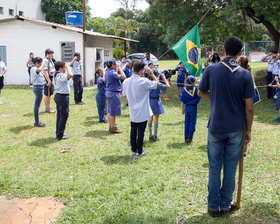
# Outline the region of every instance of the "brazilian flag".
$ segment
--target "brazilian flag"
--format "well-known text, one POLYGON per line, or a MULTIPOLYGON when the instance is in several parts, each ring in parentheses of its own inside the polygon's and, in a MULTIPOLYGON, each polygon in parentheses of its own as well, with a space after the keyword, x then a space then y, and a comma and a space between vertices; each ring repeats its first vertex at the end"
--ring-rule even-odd
POLYGON ((172 48, 177 55, 178 57, 189 71, 191 75, 196 76, 200 76, 202 72, 201 59, 201 52, 200 41, 199 36, 198 27, 197 25, 180 40, 175 44, 172 48))

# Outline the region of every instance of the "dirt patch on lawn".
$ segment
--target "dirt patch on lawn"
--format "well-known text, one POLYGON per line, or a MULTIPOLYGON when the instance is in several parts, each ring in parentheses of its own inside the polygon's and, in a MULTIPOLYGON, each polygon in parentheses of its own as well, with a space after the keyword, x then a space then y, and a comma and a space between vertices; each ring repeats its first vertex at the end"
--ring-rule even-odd
POLYGON ((7 200, 6 197, 0 196, 0 224, 53 224, 56 220, 56 218, 60 215, 63 204, 55 198, 40 198, 20 199, 16 198, 11 200, 7 200))

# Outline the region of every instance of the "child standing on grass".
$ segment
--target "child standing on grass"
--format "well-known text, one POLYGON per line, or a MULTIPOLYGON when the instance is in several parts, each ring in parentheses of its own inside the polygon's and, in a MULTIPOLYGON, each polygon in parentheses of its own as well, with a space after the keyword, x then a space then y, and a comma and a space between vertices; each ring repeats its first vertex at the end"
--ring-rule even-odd
POLYGON ((97 75, 97 88, 98 92, 96 96, 96 101, 99 117, 99 122, 102 123, 107 123, 106 116, 105 116, 106 98, 105 94, 106 90, 105 79, 104 73, 105 75, 105 70, 102 68, 98 68, 95 74, 96 77, 97 75))
POLYGON ((276 97, 277 95, 276 104, 277 110, 279 111, 279 115, 278 116, 275 120, 276 123, 280 123, 280 89, 279 76, 275 76, 274 81, 275 79, 276 84, 275 85, 271 84, 267 85, 270 87, 277 88, 277 90, 276 97))
POLYGON ((33 91, 35 95, 34 112, 34 116, 35 120, 34 125, 36 127, 43 127, 47 126, 43 123, 39 121, 39 110, 41 102, 43 97, 43 93, 45 84, 46 83, 44 74, 42 71, 44 66, 43 59, 39 57, 35 57, 37 58, 34 58, 33 62, 35 66, 31 68, 30 73, 31 77, 31 81, 33 85, 33 91))
MULTIPOLYGON (((150 137, 149 136, 149 141, 155 142, 160 140, 157 135, 159 119, 159 115, 164 113, 164 109, 160 98, 161 93, 160 92, 161 90, 165 90, 168 88, 170 88, 170 86, 164 74, 162 73, 159 75, 164 83, 160 83, 160 87, 159 85, 156 89, 151 89, 149 94, 150 106, 153 114, 150 118, 148 122, 149 133, 150 137), (152 132, 152 125, 154 119, 154 135, 152 132)), ((157 78, 159 77, 157 76, 156 76, 157 78)))
MULTIPOLYGON (((0 97, 1 95, 1 90, 3 89, 4 85, 4 76, 7 71, 7 68, 4 62, 4 61, 1 60, 1 56, 0 59, 0 97)), ((4 104, 1 102, 0 100, 0 104, 4 104)))
POLYGON ((134 71, 131 77, 123 82, 123 95, 127 97, 129 105, 131 123, 131 127, 130 140, 131 144, 132 156, 144 156, 148 154, 143 151, 143 145, 144 135, 148 119, 152 116, 152 112, 150 107, 149 94, 149 89, 156 89, 160 84, 158 80, 155 76, 150 68, 145 68, 145 64, 140 61, 135 63, 134 67, 134 71), (145 69, 147 73, 154 81, 150 81, 149 79, 142 77, 144 73, 145 69))
POLYGON ((55 67, 56 71, 54 75, 54 87, 56 91, 56 93, 54 99, 56 103, 57 114, 56 127, 56 138, 59 140, 64 139, 65 141, 68 137, 68 135, 64 133, 68 117, 69 117, 69 101, 70 87, 68 81, 70 79, 73 77, 73 74, 69 67, 62 61, 58 61, 56 62, 55 63, 55 67))
POLYGON ((193 76, 188 76, 186 81, 187 85, 182 91, 182 94, 180 98, 181 102, 181 104, 182 114, 185 115, 185 143, 190 143, 193 141, 193 137, 195 130, 197 118, 197 104, 199 103, 200 99, 198 95, 198 91, 197 87, 195 87, 196 82, 196 78, 193 76))
MULTIPOLYGON (((176 74, 176 71, 174 70, 169 69, 167 70, 162 71, 162 73, 165 77, 168 82, 172 81, 171 80, 172 75, 176 74)), ((164 100, 170 100, 170 99, 167 94, 167 89, 163 90, 161 92, 162 95, 164 100)), ((162 76, 159 77, 159 82, 164 84, 165 83, 162 78, 162 76)))
POLYGON ((188 70, 187 70, 182 62, 180 62, 175 69, 175 71, 179 72, 177 74, 177 83, 178 95, 180 98, 183 89, 185 85, 186 79, 187 78, 189 74, 188 70))

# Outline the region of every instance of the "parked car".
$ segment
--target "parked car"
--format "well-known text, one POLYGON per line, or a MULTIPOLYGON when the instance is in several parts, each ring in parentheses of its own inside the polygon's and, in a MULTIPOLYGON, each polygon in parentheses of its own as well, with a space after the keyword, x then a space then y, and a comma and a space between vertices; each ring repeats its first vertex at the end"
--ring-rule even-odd
MULTIPOLYGON (((126 58, 131 60, 134 59, 138 59, 138 60, 142 59, 145 55, 145 53, 135 53, 131 54, 127 55, 127 56, 126 58)), ((153 64, 157 67, 159 66, 158 59, 152 54, 150 54, 150 58, 153 60, 153 64)))

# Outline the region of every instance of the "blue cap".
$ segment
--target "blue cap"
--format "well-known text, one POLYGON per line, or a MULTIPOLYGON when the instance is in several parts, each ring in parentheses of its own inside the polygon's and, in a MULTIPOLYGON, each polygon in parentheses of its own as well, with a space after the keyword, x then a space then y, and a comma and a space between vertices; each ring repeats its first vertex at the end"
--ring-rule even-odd
POLYGON ((115 64, 116 64, 116 61, 113 59, 111 59, 107 61, 107 67, 110 68, 115 64))
POLYGON ((190 85, 193 84, 196 80, 197 79, 193 76, 191 75, 187 77, 186 82, 189 86, 190 85))

